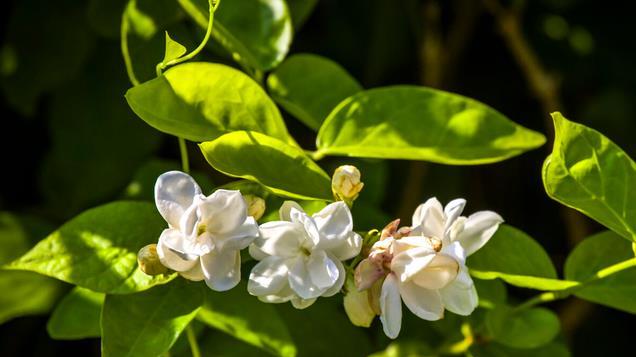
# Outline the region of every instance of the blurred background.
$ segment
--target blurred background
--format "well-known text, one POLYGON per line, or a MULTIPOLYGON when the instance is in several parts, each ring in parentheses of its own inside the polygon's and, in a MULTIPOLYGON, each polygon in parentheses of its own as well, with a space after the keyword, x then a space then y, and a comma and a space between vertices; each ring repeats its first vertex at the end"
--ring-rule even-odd
MULTIPOLYGON (((417 204, 434 195, 444 202, 460 196, 468 200, 467 212, 488 209, 501 213, 508 223, 527 232, 545 247, 558 269, 576 242, 602 228, 547 198, 540 178, 541 166, 551 147, 552 126, 548 113, 557 109, 570 119, 599 130, 636 157, 636 69, 636 44, 629 35, 636 31, 629 2, 600 3, 590 0, 484 1, 472 0, 321 0, 304 7, 290 5, 297 30, 289 54, 309 52, 325 56, 344 66, 365 88, 398 84, 426 85, 462 94, 489 104, 519 124, 546 134, 550 139, 544 147, 498 164, 469 167, 458 167, 407 161, 381 162, 326 158, 321 164, 330 171, 340 163, 353 163, 360 166, 366 186, 361 199, 380 203, 379 211, 354 213, 362 229, 383 227, 389 219, 401 217, 407 221, 417 204)), ((152 183, 158 172, 178 168, 179 153, 176 139, 153 130, 131 112, 122 95, 130 87, 120 51, 119 24, 125 0, 5 0, 0 15, 0 115, 3 123, 0 133, 1 171, 0 210, 16 217, 34 242, 85 209, 116 199, 151 199, 152 183)), ((574 356, 626 356, 633 347, 633 334, 628 327, 636 321, 631 315, 571 298, 549 305, 559 313, 564 330, 562 338, 568 341, 574 356)), ((99 340, 54 341, 46 333, 46 315, 63 292, 34 289, 30 295, 48 294, 31 317, 8 308, 7 291, 19 289, 15 282, 0 282, 0 356, 61 356, 73 351, 85 356, 99 355, 99 340)), ((136 72, 142 81, 152 78, 163 51, 163 32, 130 42, 136 72)), ((175 0, 153 0, 165 4, 161 17, 172 35, 191 50, 203 34, 180 10, 175 0)), ((193 144, 189 147, 192 167, 216 186, 231 180, 211 170, 193 144)), ((315 133, 290 116, 285 117, 291 132, 306 149, 314 148, 315 133)), ((212 43, 199 59, 236 65, 212 43)), ((532 290, 508 289, 513 298, 522 299, 532 295, 532 290)), ((10 219, 1 213, 0 231, 10 219)))

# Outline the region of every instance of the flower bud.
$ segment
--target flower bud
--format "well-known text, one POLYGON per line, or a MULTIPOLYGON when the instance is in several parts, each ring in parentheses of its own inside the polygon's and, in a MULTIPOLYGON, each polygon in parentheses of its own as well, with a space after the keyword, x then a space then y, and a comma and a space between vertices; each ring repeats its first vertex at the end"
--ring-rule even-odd
POLYGON ((345 311, 350 320, 355 326, 366 327, 370 326, 376 314, 370 304, 369 291, 358 291, 353 283, 352 279, 347 279, 346 285, 347 291, 346 295, 344 297, 344 305, 345 311))
POLYGON ((337 168, 334 173, 332 179, 332 191, 336 200, 340 200, 343 201, 349 205, 357 198, 364 185, 360 180, 361 176, 360 171, 355 166, 349 165, 344 165, 337 168))
POLYGON ((153 276, 167 273, 168 269, 161 263, 159 257, 157 253, 157 244, 150 244, 140 249, 138 253, 137 260, 140 268, 145 274, 153 276))
POLYGON ((255 220, 259 220, 263 215, 266 209, 266 204, 264 199, 255 195, 248 194, 243 196, 247 204, 248 216, 252 216, 255 220))

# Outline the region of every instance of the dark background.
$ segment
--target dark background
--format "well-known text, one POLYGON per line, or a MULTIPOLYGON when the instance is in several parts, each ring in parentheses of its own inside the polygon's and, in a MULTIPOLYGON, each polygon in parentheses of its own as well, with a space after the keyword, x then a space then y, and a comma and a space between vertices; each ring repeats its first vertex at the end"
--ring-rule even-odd
MULTIPOLYGON (((321 0, 293 41, 290 53, 309 52, 327 56, 344 66, 366 88, 396 84, 426 84, 472 97, 492 106, 520 124, 552 136, 548 110, 558 109, 568 118, 600 130, 632 155, 636 153, 635 129, 636 111, 636 43, 632 38, 636 28, 629 2, 606 2, 575 0, 531 0, 519 8, 520 29, 529 49, 557 88, 552 94, 532 89, 527 72, 512 53, 492 12, 482 6, 480 1, 321 0), (556 99, 558 107, 545 102, 556 99)), ((21 20, 23 8, 52 7, 39 0, 3 1, 0 32, 1 43, 15 43, 12 27, 33 28, 18 46, 27 63, 50 62, 44 72, 28 71, 18 83, 5 80, 6 57, 0 63, 2 81, 0 146, 1 162, 0 210, 36 216, 55 227, 86 208, 118 198, 140 164, 153 157, 178 160, 178 148, 173 138, 157 134, 130 113, 122 96, 128 85, 116 35, 110 38, 95 34, 85 22, 86 1, 72 0, 59 1, 71 13, 40 11, 40 19, 59 16, 47 30, 58 29, 58 36, 76 36, 77 48, 56 45, 50 33, 41 34, 42 27, 21 20), (20 100, 20 93, 30 93, 23 88, 41 87, 33 100, 20 100), (59 29, 59 23, 67 24, 69 29, 59 29)), ((469 200, 468 210, 490 209, 501 213, 507 222, 527 232, 546 248, 559 270, 572 246, 581 238, 603 228, 563 208, 544 194, 540 173, 542 163, 551 147, 551 137, 544 147, 498 164, 469 167, 457 167, 399 161, 389 163, 383 210, 391 217, 405 214, 399 210, 404 200, 416 203, 435 194, 442 202, 461 196, 469 200)), ((549 305, 560 314, 573 356, 629 355, 634 317, 619 311, 570 299, 549 305)), ((49 340, 45 329, 46 317, 23 317, 0 325, 0 355, 38 355, 99 354, 99 340, 64 342, 49 340)), ((292 118, 287 119, 290 130, 307 149, 313 147, 314 133, 292 118)), ((191 158, 194 168, 206 170, 207 166, 191 145, 191 158)), ((514 289, 510 292, 520 300, 534 292, 514 289)), ((228 179, 210 173, 216 184, 228 179)), ((507 9, 521 2, 503 2, 507 9)), ((199 34, 187 23, 195 37, 199 34)))

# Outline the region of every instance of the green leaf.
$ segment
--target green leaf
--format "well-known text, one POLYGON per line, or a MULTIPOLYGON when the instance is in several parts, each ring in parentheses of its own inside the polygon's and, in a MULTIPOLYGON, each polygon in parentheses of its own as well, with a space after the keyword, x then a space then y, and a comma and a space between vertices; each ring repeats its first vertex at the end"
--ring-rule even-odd
POLYGON ((100 318, 102 307, 105 297, 104 293, 99 293, 86 289, 76 287, 62 299, 53 312, 47 324, 47 330, 52 339, 71 339, 96 338, 101 336, 100 318))
POLYGON ((275 101, 290 113, 311 128, 317 131, 332 110, 344 99, 362 90, 360 84, 339 65, 335 62, 327 58, 311 54, 297 54, 287 59, 268 77, 267 82, 268 89, 275 101))
POLYGON ((477 344, 473 344, 470 349, 470 351, 473 357, 538 357, 536 356, 545 357, 570 357, 571 355, 567 347, 562 344, 555 342, 550 343, 540 347, 532 349, 518 349, 505 346, 497 343, 477 344))
POLYGON ((277 356, 292 357, 296 355, 296 348, 291 338, 286 325, 281 319, 273 305, 263 303, 247 293, 245 284, 241 284, 237 288, 221 293, 210 291, 206 292, 204 305, 196 317, 201 321, 240 340, 277 356))
POLYGON ((172 67, 164 75, 132 88, 125 94, 128 103, 135 113, 150 125, 160 131, 194 141, 203 141, 212 140, 225 133, 236 130, 250 130, 263 133, 286 142, 291 145, 297 145, 288 133, 279 111, 263 89, 253 80, 243 73, 226 65, 198 62, 191 62, 172 67))
MULTIPOLYGON (((575 248, 566 260, 565 269, 565 275, 568 280, 585 281, 593 277, 599 270, 634 257, 629 244, 617 234, 609 230, 595 235, 584 240, 575 248)), ((636 275, 636 268, 632 267, 585 286, 575 291, 575 295, 583 299, 632 313, 636 314, 636 275)))
MULTIPOLYGON (((236 61, 248 68, 264 71, 272 69, 282 61, 288 52, 292 37, 292 27, 291 20, 287 6, 284 0, 234 0, 221 2, 215 14, 212 36, 219 43, 229 52, 236 61)), ((177 0, 185 11, 202 29, 206 29, 208 25, 208 5, 207 0, 177 0)))
POLYGON ((202 287, 200 283, 189 282, 184 279, 176 279, 175 281, 140 293, 129 295, 107 295, 104 304, 102 314, 102 357, 115 356, 119 357, 130 356, 140 357, 147 356, 155 357, 168 351, 175 342, 181 333, 196 315, 203 300, 202 287))
POLYGON ((23 256, 6 267, 10 269, 33 271, 45 275, 98 292, 121 294, 137 292, 171 280, 176 275, 148 276, 138 269, 136 260, 138 250, 149 243, 156 242, 163 229, 167 227, 153 204, 142 202, 122 202, 111 203, 86 211, 65 224, 42 241, 23 256))
POLYGON ((217 170, 230 176, 243 178, 260 183, 276 194, 298 199, 313 199, 332 200, 330 177, 300 149, 286 144, 278 139, 255 132, 237 131, 222 136, 215 140, 200 144, 201 149, 207 161, 217 170))
POLYGON ((561 290, 578 284, 571 281, 558 280, 554 265, 545 251, 537 242, 523 232, 513 227, 506 225, 502 225, 486 245, 474 254, 470 256, 467 263, 473 276, 479 279, 491 279, 500 278, 510 284, 522 287, 543 290, 561 290))
POLYGON ((505 285, 501 280, 494 279, 492 280, 475 280, 474 282, 478 293, 479 299, 479 306, 485 308, 491 309, 499 305, 505 304, 507 299, 507 293, 505 285))
POLYGON ((44 314, 50 311, 62 291, 62 287, 59 282, 44 276, 30 272, 20 271, 8 271, 0 270, 0 289, 3 293, 0 296, 0 324, 13 318, 23 316, 44 314))
POLYGON ((281 316, 286 323, 297 348, 299 356, 368 356, 372 351, 372 343, 367 329, 353 326, 342 309, 342 300, 341 296, 330 298, 320 298, 311 306, 303 310, 297 310, 288 303, 275 305, 281 316))
POLYGON ((544 308, 533 308, 515 312, 509 306, 500 306, 487 312, 486 324, 495 341, 510 347, 526 349, 539 347, 548 343, 554 339, 560 330, 560 323, 558 317, 551 310, 544 308))
POLYGON ((318 155, 339 155, 359 157, 422 160, 445 164, 461 165, 494 163, 515 156, 540 146, 546 141, 544 136, 514 123, 495 110, 477 101, 462 96, 425 87, 407 86, 393 86, 364 91, 350 97, 338 105, 325 121, 319 131, 317 141, 318 155))
POLYGON ((407 340, 405 341, 393 342, 388 345, 385 350, 371 354, 369 357, 433 357, 437 356, 434 350, 427 344, 421 341, 411 341, 407 340))
POLYGON ((543 167, 543 180, 546 191, 550 197, 589 216, 629 240, 636 241, 636 180, 636 164, 623 150, 602 134, 590 128, 567 120, 559 112, 552 114, 555 126, 555 141, 553 150, 546 160, 543 167))
MULTIPOLYGON (((55 280, 30 272, 8 271, 0 270, 0 291, 4 292, 0 296, 0 324, 13 318, 22 316, 42 314, 48 312, 53 306, 62 289, 61 284, 55 280)), ((4 264, 18 257, 29 249, 31 239, 30 234, 37 222, 31 219, 26 219, 26 223, 22 223, 23 217, 18 217, 7 212, 0 212, 0 252, 0 264, 4 264), (28 222, 29 226, 25 226, 28 222)))
POLYGON ((179 58, 187 53, 187 49, 182 45, 170 37, 167 31, 165 33, 165 53, 162 62, 166 63, 172 60, 179 58))
POLYGON ((290 12, 293 26, 296 31, 298 31, 310 16, 318 2, 318 0, 287 0, 288 7, 290 12))

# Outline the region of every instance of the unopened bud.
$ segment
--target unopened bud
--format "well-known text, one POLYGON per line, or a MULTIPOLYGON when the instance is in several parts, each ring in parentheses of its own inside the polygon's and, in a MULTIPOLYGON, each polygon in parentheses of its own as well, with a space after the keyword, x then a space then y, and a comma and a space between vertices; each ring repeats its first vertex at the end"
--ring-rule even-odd
POLYGON ((255 220, 259 220, 263 215, 266 209, 266 204, 264 199, 255 195, 249 194, 243 196, 247 204, 248 216, 252 216, 255 220))
POLYGON ((370 326, 376 314, 370 304, 369 293, 368 291, 358 291, 353 283, 352 279, 347 279, 346 286, 347 292, 344 298, 344 305, 345 311, 350 320, 355 326, 366 327, 370 326))
POLYGON ((332 179, 332 189, 335 199, 343 201, 349 205, 357 198, 364 185, 360 180, 361 176, 360 171, 355 166, 349 165, 344 165, 337 168, 334 173, 332 179))
POLYGON ((161 263, 159 257, 157 253, 157 244, 150 244, 140 249, 138 253, 137 260, 140 268, 145 274, 153 276, 167 273, 168 269, 161 263))

